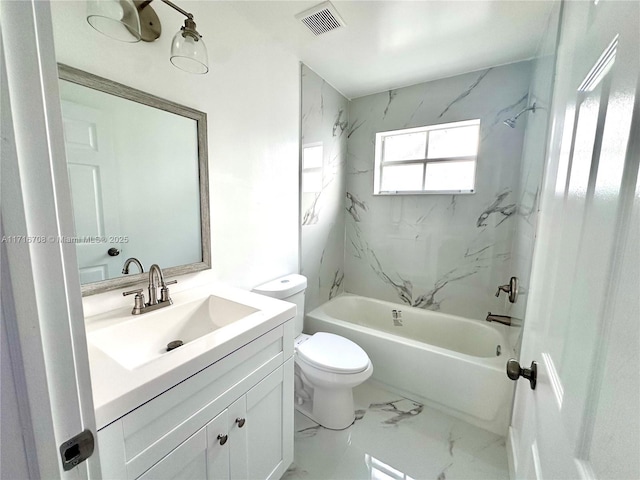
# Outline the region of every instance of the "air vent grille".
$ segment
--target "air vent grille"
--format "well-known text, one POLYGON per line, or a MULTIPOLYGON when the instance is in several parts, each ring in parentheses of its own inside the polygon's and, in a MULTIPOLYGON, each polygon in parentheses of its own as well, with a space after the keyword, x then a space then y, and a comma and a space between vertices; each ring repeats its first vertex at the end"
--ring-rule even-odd
POLYGON ((327 1, 303 12, 297 15, 296 18, 301 21, 317 36, 344 26, 345 24, 335 8, 331 3, 327 1))

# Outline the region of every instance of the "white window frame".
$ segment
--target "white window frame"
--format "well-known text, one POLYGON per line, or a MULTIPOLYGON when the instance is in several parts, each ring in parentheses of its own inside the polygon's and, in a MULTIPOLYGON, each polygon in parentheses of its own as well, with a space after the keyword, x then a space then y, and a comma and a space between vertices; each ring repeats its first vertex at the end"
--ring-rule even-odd
POLYGON ((374 185, 373 195, 404 195, 427 194, 471 194, 475 193, 475 186, 477 179, 477 162, 479 145, 477 146, 475 155, 469 156, 438 158, 427 158, 427 154, 429 146, 429 131, 451 128, 474 126, 480 127, 480 119, 467 120, 454 122, 417 127, 376 133, 375 152, 374 185), (472 160, 475 162, 474 175, 474 188, 469 190, 425 190, 427 163, 445 162, 449 163, 472 160), (386 137, 423 132, 427 132, 427 139, 423 158, 410 159, 385 162, 383 156, 384 150, 383 146, 386 137), (413 164, 420 164, 424 165, 422 182, 423 190, 417 190, 387 191, 381 190, 383 167, 389 165, 410 165, 413 164))

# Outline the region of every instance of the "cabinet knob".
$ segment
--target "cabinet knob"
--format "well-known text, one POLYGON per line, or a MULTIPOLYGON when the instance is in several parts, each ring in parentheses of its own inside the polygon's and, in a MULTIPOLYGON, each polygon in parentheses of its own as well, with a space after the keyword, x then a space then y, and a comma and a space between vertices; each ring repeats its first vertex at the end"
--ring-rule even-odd
POLYGON ((236 418, 235 422, 236 422, 239 428, 241 428, 245 425, 246 419, 244 418, 236 418))
POLYGON ((217 437, 217 438, 219 441, 220 445, 224 445, 227 441, 228 439, 228 435, 224 434, 226 435, 219 434, 217 437))

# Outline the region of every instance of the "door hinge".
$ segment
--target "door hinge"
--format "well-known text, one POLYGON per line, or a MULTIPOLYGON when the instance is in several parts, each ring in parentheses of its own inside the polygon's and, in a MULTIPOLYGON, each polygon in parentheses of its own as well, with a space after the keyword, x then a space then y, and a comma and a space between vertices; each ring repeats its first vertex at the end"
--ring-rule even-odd
POLYGON ((71 470, 91 456, 94 450, 94 436, 90 430, 86 430, 61 444, 59 448, 63 465, 63 469, 66 471, 71 470))

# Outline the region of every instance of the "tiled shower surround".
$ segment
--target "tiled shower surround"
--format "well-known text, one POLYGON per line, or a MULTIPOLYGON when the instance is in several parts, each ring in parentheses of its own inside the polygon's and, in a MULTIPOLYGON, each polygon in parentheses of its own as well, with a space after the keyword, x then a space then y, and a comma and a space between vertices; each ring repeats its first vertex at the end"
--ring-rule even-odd
POLYGON ((305 299, 305 308, 309 311, 343 291, 344 285, 345 189, 346 173, 348 112, 349 101, 306 66, 302 64, 302 146, 323 143, 322 189, 318 192, 302 193, 301 274, 307 276, 308 282, 305 299))
POLYGON ((483 320, 489 311, 500 314, 507 311, 505 296, 495 297, 498 285, 507 284, 511 274, 516 218, 524 213, 519 192, 521 157, 527 114, 520 117, 514 130, 502 123, 527 105, 531 71, 531 62, 521 62, 358 98, 348 101, 304 65, 302 78, 303 144, 325 141, 323 190, 313 196, 303 195, 302 216, 302 271, 309 279, 307 310, 312 309, 342 291, 483 320), (379 132, 479 118, 481 122, 475 194, 372 195, 375 134, 379 132))

